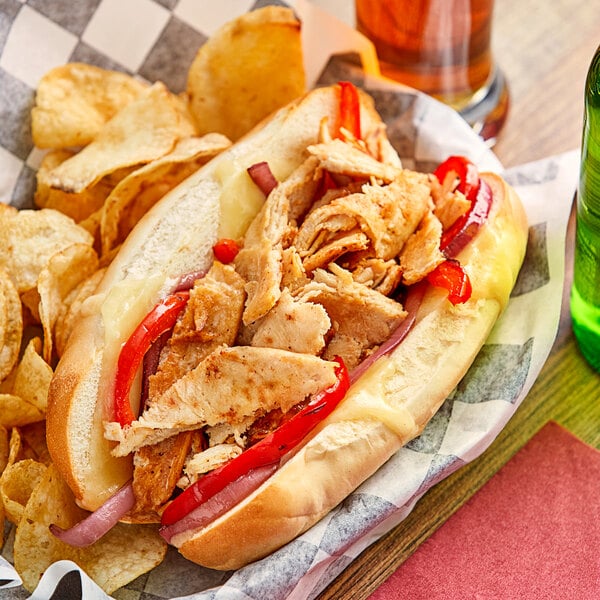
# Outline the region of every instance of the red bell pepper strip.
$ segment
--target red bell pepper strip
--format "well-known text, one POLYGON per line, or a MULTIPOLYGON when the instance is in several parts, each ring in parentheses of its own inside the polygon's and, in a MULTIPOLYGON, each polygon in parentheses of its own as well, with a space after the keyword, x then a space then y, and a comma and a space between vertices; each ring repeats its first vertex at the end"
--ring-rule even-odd
POLYGON ((481 226, 486 222, 493 202, 493 195, 489 186, 485 181, 481 180, 477 191, 475 200, 472 201, 470 209, 463 215, 456 220, 442 235, 440 243, 440 248, 447 258, 455 258, 465 246, 471 241, 478 231, 481 226))
POLYGON ((254 469, 278 463, 284 455, 301 442, 307 435, 314 428, 332 412, 345 395, 349 387, 349 374, 342 360, 338 358, 336 371, 337 381, 330 387, 315 395, 305 407, 271 433, 230 461, 205 475, 179 495, 167 506, 162 515, 161 524, 166 527, 175 523, 221 491, 228 485, 254 469))
POLYGON ((457 188, 470 202, 474 202, 480 183, 479 174, 477 166, 466 157, 454 155, 449 157, 437 167, 434 173, 440 183, 443 183, 446 176, 449 172, 454 172, 459 181, 457 188))
POLYGON ((454 305, 465 302, 471 297, 472 289, 470 279, 458 261, 454 259, 447 259, 441 263, 431 272, 427 276, 427 281, 434 286, 443 288, 448 291, 448 300, 454 305))
POLYGON ((213 247, 213 251, 216 259, 225 264, 231 263, 237 255, 240 249, 238 244, 234 239, 222 238, 213 247))
POLYGON ((360 104, 360 102, 357 88, 352 83, 342 80, 339 84, 341 88, 340 99, 340 129, 343 128, 350 132, 356 139, 361 139, 360 104))
POLYGON ((145 354, 152 344, 159 336, 173 327, 179 315, 185 307, 189 298, 189 291, 180 291, 169 296, 154 307, 142 320, 122 347, 118 358, 114 392, 114 412, 115 418, 123 427, 129 425, 137 418, 132 411, 129 395, 136 374, 145 354))

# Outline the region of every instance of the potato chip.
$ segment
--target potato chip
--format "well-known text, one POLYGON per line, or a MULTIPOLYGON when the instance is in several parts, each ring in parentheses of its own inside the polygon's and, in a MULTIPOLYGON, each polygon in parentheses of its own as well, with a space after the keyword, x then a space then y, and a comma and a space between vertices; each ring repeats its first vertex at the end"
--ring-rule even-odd
POLYGON ((69 546, 57 539, 49 530, 49 525, 54 523, 64 528, 72 526, 88 514, 77 506, 70 490, 60 477, 54 466, 50 466, 31 495, 17 529, 14 544, 14 564, 27 590, 31 591, 36 587, 41 575, 49 565, 59 560, 70 560, 76 563, 102 588, 109 594, 160 564, 166 552, 166 542, 157 534, 156 526, 119 524, 92 546, 80 549, 69 546))
POLYGON ((50 461, 39 461, 36 452, 22 436, 22 431, 26 428, 30 427, 34 425, 39 425, 45 427, 45 421, 40 421, 34 424, 26 426, 22 428, 18 427, 14 427, 11 431, 9 460, 8 465, 11 465, 24 460, 34 460, 37 462, 42 462, 48 465, 50 461))
POLYGON ((0 380, 5 379, 11 372, 18 359, 22 337, 23 327, 23 320, 21 302, 17 290, 7 272, 0 268, 0 380))
POLYGON ((39 409, 32 403, 20 397, 13 394, 0 394, 0 425, 10 428, 37 422, 45 419, 45 413, 39 409))
POLYGON ((16 373, 16 369, 13 368, 9 375, 7 375, 4 379, 0 381, 0 393, 12 393, 14 377, 16 373))
POLYGON ((278 6, 267 6, 247 13, 226 24, 211 36, 199 50, 189 70, 187 89, 190 99, 190 107, 196 121, 200 135, 212 131, 218 131, 235 141, 270 113, 306 92, 306 86, 300 33, 301 25, 291 9, 278 6))
POLYGON ((34 488, 37 486, 48 467, 43 464, 31 459, 26 459, 17 462, 7 467, 0 478, 0 498, 6 510, 6 518, 14 524, 18 524, 21 519, 25 507, 34 488))
POLYGON ((62 305, 66 297, 79 283, 93 274, 98 269, 98 256, 92 247, 86 244, 74 244, 52 255, 45 268, 40 273, 38 280, 38 291, 40 295, 39 314, 44 333, 43 354, 44 359, 48 364, 52 364, 52 356, 54 333, 54 326, 62 305))
POLYGON ((10 447, 9 446, 9 432, 7 428, 0 426, 0 475, 3 473, 8 464, 10 447))
POLYGON ((86 230, 76 224, 73 220, 57 211, 49 209, 23 210, 13 213, 0 213, 0 268, 5 269, 15 284, 18 292, 22 293, 36 287, 39 274, 47 264, 51 256, 74 243, 93 244, 93 238, 86 230))
POLYGON ((20 461, 28 459, 34 460, 48 464, 46 461, 39 460, 36 452, 29 444, 24 434, 29 428, 39 426, 45 431, 45 421, 42 420, 30 425, 28 425, 21 427, 14 427, 10 430, 9 445, 9 452, 7 466, 12 465, 20 461))
POLYGON ((31 459, 44 464, 49 465, 51 461, 46 442, 46 423, 44 420, 21 427, 15 427, 10 430, 4 427, 0 426, 0 476, 6 467, 24 459, 31 459))
POLYGON ((85 219, 77 223, 92 235, 94 239, 93 247, 99 256, 100 255, 101 249, 101 245, 100 230, 102 214, 102 207, 100 209, 94 212, 85 219))
POLYGON ((71 63, 54 68, 43 76, 36 92, 35 105, 31 113, 33 142, 40 148, 62 148, 89 144, 98 134, 106 122, 122 109, 140 96, 147 86, 127 74, 81 63, 71 63))
POLYGON ((41 421, 17 428, 20 435, 22 448, 21 453, 24 458, 30 458, 48 466, 51 462, 46 440, 46 421, 41 421))
POLYGON ((84 301, 93 294, 104 274, 105 269, 100 269, 84 280, 80 282, 78 286, 69 293, 61 306, 55 322, 54 333, 57 355, 60 357, 64 351, 69 337, 76 323, 79 318, 84 301))
POLYGON ((9 454, 8 459, 7 466, 13 464, 18 461, 26 457, 23 453, 23 444, 19 428, 16 427, 11 429, 6 427, 7 431, 10 429, 9 447, 9 454))
POLYGON ((70 193, 51 187, 45 183, 48 177, 48 173, 76 154, 67 150, 55 150, 47 153, 41 163, 37 175, 37 186, 34 198, 35 205, 39 208, 52 208, 70 217, 78 223, 84 220, 101 208, 104 202, 116 183, 109 178, 103 178, 96 184, 85 189, 79 193, 70 193))
POLYGON ((211 158, 231 145, 227 138, 219 134, 213 133, 200 137, 192 137, 181 139, 170 153, 144 166, 133 172, 116 186, 106 201, 102 210, 101 231, 102 255, 106 255, 118 244, 122 243, 135 224, 157 201, 211 158))
POLYGON ((0 549, 2 549, 4 545, 5 541, 4 534, 4 528, 5 530, 4 524, 6 516, 5 515, 5 511, 4 506, 1 500, 0 501, 0 522, 2 525, 0 528, 0 549))
POLYGON ((140 97, 121 110, 102 129, 93 141, 79 152, 39 178, 40 184, 72 193, 78 193, 99 181, 103 177, 119 169, 147 163, 160 157, 171 151, 179 139, 195 135, 195 127, 188 118, 180 98, 170 93, 162 83, 158 82, 145 91, 140 97))
POLYGON ((43 413, 46 413, 48 390, 53 372, 48 363, 41 357, 36 348, 39 344, 36 339, 32 339, 28 344, 18 365, 12 392, 13 395, 25 400, 43 413))
MULTIPOLYGON (((33 288, 26 291, 21 294, 21 300, 23 307, 28 314, 31 320, 35 323, 40 324, 39 306, 40 298, 37 288, 33 288)), ((25 319, 25 312, 24 314, 24 321, 25 319)))

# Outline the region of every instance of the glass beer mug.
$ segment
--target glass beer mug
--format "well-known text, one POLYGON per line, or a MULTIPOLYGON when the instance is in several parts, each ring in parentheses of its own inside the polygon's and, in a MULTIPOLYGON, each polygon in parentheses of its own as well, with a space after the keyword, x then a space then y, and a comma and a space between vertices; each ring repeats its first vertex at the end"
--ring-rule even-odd
POLYGON ((503 74, 495 65, 491 50, 491 31, 494 0, 355 0, 356 28, 372 41, 376 49, 383 75, 429 94, 456 109, 482 137, 492 143, 503 124, 508 110, 508 92, 503 74))

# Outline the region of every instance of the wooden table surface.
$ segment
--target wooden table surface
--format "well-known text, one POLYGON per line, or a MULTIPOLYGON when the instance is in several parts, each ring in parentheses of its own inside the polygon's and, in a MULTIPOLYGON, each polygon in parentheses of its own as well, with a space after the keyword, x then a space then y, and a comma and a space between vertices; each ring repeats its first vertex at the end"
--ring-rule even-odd
MULTIPOLYGON (((584 79, 591 59, 600 42, 600 12, 597 2, 588 0, 496 0, 493 30, 493 51, 510 84, 511 107, 508 119, 494 149, 501 162, 508 167, 539 159, 579 147, 582 128, 584 79)), ((491 477, 549 420, 554 420, 588 443, 600 449, 600 375, 593 371, 578 352, 571 330, 568 301, 572 269, 573 219, 571 219, 566 250, 566 275, 561 318, 558 334, 550 355, 534 386, 507 426, 483 455, 431 489, 401 524, 362 553, 320 596, 320 600, 357 600, 366 598, 441 525, 491 477)))

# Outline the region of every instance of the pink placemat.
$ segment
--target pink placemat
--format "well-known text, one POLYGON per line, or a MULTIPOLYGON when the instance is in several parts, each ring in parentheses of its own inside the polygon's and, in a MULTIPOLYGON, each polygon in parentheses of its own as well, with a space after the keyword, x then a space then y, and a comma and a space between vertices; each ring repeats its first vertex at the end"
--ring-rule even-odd
POLYGON ((370 600, 505 599, 534 600, 547 599, 600 600, 600 452, 584 443, 557 423, 549 422, 482 488, 437 531, 371 595, 370 600))

